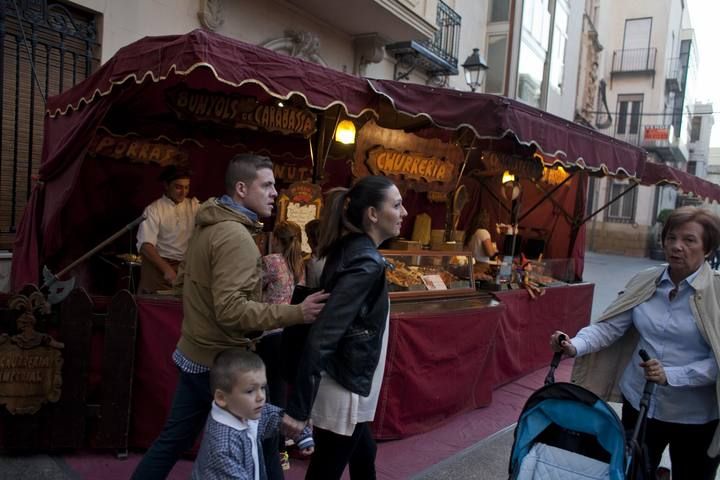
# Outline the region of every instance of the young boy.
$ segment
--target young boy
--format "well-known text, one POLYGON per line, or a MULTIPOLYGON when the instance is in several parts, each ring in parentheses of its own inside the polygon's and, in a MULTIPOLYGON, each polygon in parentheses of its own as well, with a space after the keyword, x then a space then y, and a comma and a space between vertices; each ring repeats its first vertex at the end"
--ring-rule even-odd
MULTIPOLYGON (((242 349, 229 349, 217 355, 210 373, 210 384, 214 399, 205 429, 201 447, 193 467, 192 480, 234 479, 251 480, 263 480, 267 478, 263 461, 261 442, 263 438, 276 435, 282 423, 283 410, 266 402, 266 376, 264 363, 255 353, 242 349)), ((307 427, 295 441, 304 455, 312 454, 315 444, 307 427)))

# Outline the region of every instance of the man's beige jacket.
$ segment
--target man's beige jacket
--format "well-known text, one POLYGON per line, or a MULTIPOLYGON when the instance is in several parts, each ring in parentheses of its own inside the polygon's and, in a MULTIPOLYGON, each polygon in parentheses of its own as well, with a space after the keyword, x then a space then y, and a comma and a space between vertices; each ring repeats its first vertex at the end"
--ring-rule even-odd
POLYGON ((231 347, 244 347, 248 345, 247 333, 261 331, 302 323, 303 315, 300 305, 275 305, 262 303, 261 255, 252 235, 262 225, 253 222, 245 216, 212 198, 201 205, 197 215, 194 231, 190 240, 182 274, 183 300, 183 321, 178 349, 193 362, 209 367, 218 353, 231 347))

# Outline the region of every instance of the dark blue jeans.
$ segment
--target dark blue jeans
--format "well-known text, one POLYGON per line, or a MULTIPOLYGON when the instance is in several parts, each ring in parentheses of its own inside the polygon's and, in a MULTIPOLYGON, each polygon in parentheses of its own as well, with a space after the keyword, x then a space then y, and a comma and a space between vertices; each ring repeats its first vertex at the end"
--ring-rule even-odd
POLYGON ((165 479, 182 454, 191 449, 203 428, 211 407, 212 398, 209 385, 209 372, 197 374, 191 374, 180 371, 178 382, 170 412, 161 433, 141 460, 132 476, 132 480, 152 480, 165 479))

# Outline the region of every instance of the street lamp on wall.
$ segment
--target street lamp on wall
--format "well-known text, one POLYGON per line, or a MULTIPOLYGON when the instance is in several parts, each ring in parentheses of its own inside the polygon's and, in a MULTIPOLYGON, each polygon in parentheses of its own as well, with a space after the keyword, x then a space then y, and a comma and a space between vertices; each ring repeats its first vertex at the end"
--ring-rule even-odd
POLYGON ((486 71, 488 67, 483 58, 479 53, 479 48, 473 48, 472 54, 468 57, 462 65, 464 71, 466 82, 473 92, 482 85, 486 71))

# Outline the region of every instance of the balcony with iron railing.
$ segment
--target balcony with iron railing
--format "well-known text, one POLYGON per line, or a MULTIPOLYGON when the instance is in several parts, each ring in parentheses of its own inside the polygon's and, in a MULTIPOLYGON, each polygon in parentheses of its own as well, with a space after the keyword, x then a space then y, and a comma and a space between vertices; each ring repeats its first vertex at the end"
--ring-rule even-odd
POLYGON ((682 91, 682 76, 684 69, 679 58, 672 58, 668 60, 666 75, 666 91, 678 93, 682 91))
POLYGON ((611 73, 613 75, 623 73, 647 73, 654 74, 656 61, 657 52, 657 48, 646 48, 644 49, 633 49, 617 50, 613 52, 612 68, 611 73))
POLYGON ((461 16, 442 0, 437 1, 436 31, 433 37, 427 40, 417 41, 406 41, 393 43, 385 46, 386 51, 397 58, 399 66, 396 70, 395 79, 407 79, 411 71, 418 69, 429 75, 456 75, 458 71, 458 60, 461 20, 461 16))
POLYGON ((654 153, 665 162, 673 164, 686 162, 689 154, 686 143, 675 135, 674 128, 672 122, 668 122, 661 124, 647 124, 642 126, 642 141, 641 146, 650 152, 654 153))
POLYGON ((616 132, 614 135, 614 138, 633 145, 640 146, 641 142, 641 131, 638 130, 632 131, 628 131, 630 130, 620 133, 616 132))
POLYGON ((439 57, 457 73, 458 56, 460 36, 461 16, 441 0, 439 0, 437 10, 437 19, 436 24, 438 29, 432 39, 422 42, 427 48, 431 52, 439 57))
POLYGON ((671 122, 660 124, 648 124, 638 123, 631 121, 626 126, 613 134, 614 138, 635 145, 639 146, 654 154, 663 161, 673 163, 683 162, 687 160, 688 156, 687 146, 675 135, 673 126, 671 122))
POLYGON ((341 1, 315 0, 286 0, 305 14, 313 17, 355 38, 362 36, 375 35, 387 43, 409 40, 423 40, 431 37, 435 34, 436 0, 421 1, 407 0, 363 0, 341 1))

